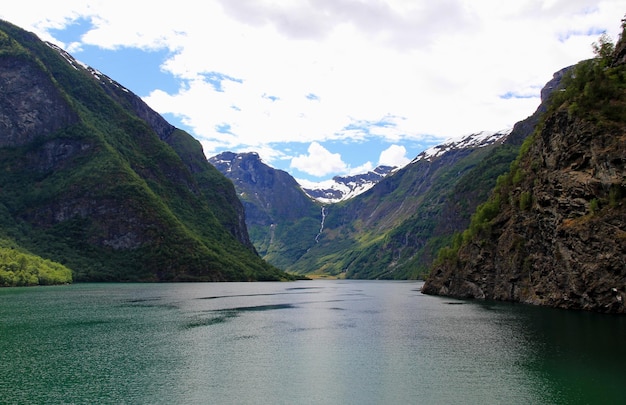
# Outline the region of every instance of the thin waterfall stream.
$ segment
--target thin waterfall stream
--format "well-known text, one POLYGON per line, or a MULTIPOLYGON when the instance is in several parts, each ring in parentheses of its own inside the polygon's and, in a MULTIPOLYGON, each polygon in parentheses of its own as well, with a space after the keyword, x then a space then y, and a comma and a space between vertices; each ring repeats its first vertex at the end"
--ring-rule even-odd
POLYGON ((325 206, 322 206, 321 209, 321 222, 320 229, 318 233, 315 238, 315 242, 317 243, 319 242, 319 238, 322 233, 324 228, 324 224, 326 215, 325 210, 325 206))

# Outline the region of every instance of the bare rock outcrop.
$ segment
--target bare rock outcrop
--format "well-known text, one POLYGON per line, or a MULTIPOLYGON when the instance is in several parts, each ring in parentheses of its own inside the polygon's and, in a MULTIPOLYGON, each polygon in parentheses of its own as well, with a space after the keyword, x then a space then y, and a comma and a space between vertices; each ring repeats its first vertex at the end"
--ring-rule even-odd
POLYGON ((36 137, 45 137, 66 126, 77 121, 78 117, 71 108, 66 100, 52 82, 48 74, 34 62, 12 57, 0 57, 0 102, 0 147, 11 146, 19 146, 30 142, 36 137))

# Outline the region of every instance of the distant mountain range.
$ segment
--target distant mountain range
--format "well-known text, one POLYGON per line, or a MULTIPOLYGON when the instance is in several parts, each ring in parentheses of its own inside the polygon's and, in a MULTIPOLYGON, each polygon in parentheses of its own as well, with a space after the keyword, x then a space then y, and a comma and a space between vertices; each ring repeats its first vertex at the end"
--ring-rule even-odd
POLYGON ((423 152, 404 168, 381 167, 371 172, 353 176, 335 177, 332 181, 301 185, 286 172, 272 168, 261 161, 257 153, 235 154, 227 151, 208 160, 234 183, 246 210, 247 225, 253 242, 261 256, 275 265, 288 271, 304 274, 318 273, 363 278, 396 278, 419 277, 426 273, 428 264, 444 240, 467 225, 471 213, 495 182, 495 178, 506 170, 516 154, 516 147, 504 142, 512 135, 513 140, 522 129, 494 132, 482 132, 447 141, 423 152), (494 151, 498 150, 497 158, 484 170, 469 179, 464 176, 494 151), (459 209, 445 205, 450 200, 462 199, 459 209), (446 220, 437 225, 437 215, 446 215, 446 220), (404 232, 402 240, 395 242, 397 232, 404 232), (381 255, 387 248, 396 253, 381 255), (476 186, 463 188, 467 181, 476 186))
MULTIPOLYGON (((323 204, 333 204, 351 199, 367 191, 387 176, 398 170, 398 167, 381 165, 372 170, 365 173, 343 176, 336 176, 329 180, 317 182, 295 179, 307 196, 323 204)), ((424 159, 429 161, 451 151, 462 149, 477 148, 488 146, 499 142, 511 132, 511 129, 495 132, 485 131, 464 136, 457 139, 450 139, 441 144, 428 149, 418 155, 411 163, 424 159)), ((256 152, 237 154, 230 152, 225 152, 209 158, 209 162, 237 184, 242 184, 242 178, 237 176, 245 176, 241 169, 241 162, 248 162, 252 159, 259 160, 258 164, 263 164, 256 152)))
POLYGON ((508 171, 525 139, 533 132, 551 94, 558 86, 567 69, 556 73, 541 92, 543 102, 533 115, 517 123, 512 129, 494 132, 485 131, 446 141, 421 153, 403 168, 386 167, 360 176, 337 177, 330 183, 318 185, 300 184, 286 172, 267 166, 256 153, 238 154, 227 152, 209 159, 223 174, 232 180, 246 210, 246 220, 251 239, 260 255, 271 263, 289 272, 355 278, 393 278, 397 279, 425 277, 440 248, 451 242, 455 234, 462 231, 469 225, 471 216, 479 205, 486 200, 498 177, 508 171))

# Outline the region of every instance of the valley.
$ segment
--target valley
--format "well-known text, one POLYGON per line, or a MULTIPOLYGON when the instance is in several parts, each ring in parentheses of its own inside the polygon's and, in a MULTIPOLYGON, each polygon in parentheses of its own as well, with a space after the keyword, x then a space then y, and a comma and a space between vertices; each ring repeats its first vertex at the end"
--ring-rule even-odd
POLYGON ((624 307, 623 222, 624 174, 624 40, 603 43, 596 58, 557 71, 541 91, 541 103, 535 112, 508 129, 469 134, 426 149, 402 167, 382 165, 362 175, 338 176, 324 183, 299 182, 288 173, 265 164, 258 153, 224 152, 207 159, 198 140, 172 125, 137 96, 110 77, 77 61, 68 52, 8 23, 1 22, 0 82, 4 89, 0 119, 4 129, 0 141, 0 188, 3 193, 0 247, 19 250, 19 255, 7 254, 0 275, 1 285, 24 285, 73 281, 247 281, 323 277, 361 279, 427 279, 424 292, 482 299, 489 298, 620 313, 624 307), (54 268, 54 276, 38 275, 37 268, 54 268), (548 261, 551 271, 541 270, 548 261))

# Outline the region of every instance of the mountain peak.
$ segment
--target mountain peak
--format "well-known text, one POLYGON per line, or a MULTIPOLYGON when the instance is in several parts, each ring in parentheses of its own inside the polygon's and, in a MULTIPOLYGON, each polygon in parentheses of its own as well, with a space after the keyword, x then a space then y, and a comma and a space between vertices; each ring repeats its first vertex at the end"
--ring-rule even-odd
POLYGON ((298 180, 304 192, 312 198, 320 202, 331 204, 350 199, 365 192, 371 188, 381 180, 397 169, 397 167, 381 165, 372 170, 362 174, 343 176, 335 176, 330 180, 319 182, 312 182, 304 180, 298 180))

